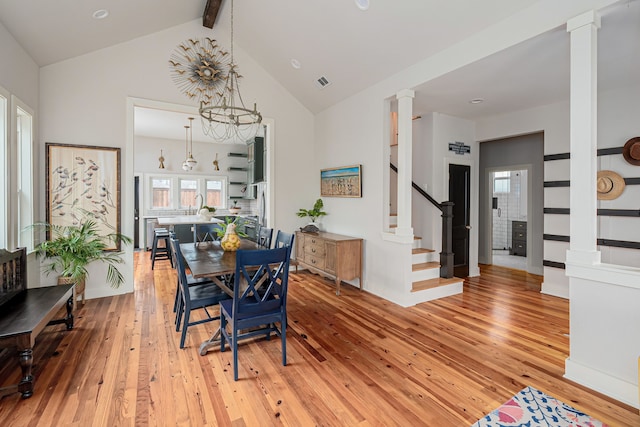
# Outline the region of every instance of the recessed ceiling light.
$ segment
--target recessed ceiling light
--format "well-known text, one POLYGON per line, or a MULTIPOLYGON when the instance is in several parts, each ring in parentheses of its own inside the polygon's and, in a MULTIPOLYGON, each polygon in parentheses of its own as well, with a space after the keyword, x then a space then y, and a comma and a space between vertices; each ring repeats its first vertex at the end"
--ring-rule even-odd
POLYGON ((296 59, 291 59, 291 66, 295 69, 300 69, 301 67, 301 63, 296 59))
POLYGON ((101 10, 96 10, 92 15, 93 18, 98 20, 106 18, 109 14, 108 10, 104 9, 99 9, 101 10))
POLYGON ((469 101, 470 104, 479 104, 484 102, 484 99, 482 98, 476 98, 469 101))
POLYGON ((359 9, 364 11, 369 9, 370 4, 369 0, 354 0, 354 1, 356 5, 359 9))

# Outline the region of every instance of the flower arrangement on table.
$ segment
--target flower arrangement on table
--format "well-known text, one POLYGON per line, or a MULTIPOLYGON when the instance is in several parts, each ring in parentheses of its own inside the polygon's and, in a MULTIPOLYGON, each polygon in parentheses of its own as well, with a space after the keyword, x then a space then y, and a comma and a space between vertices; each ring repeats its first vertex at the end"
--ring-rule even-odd
POLYGON ((204 205, 198 212, 200 216, 208 220, 212 218, 216 211, 216 207, 211 207, 204 205))

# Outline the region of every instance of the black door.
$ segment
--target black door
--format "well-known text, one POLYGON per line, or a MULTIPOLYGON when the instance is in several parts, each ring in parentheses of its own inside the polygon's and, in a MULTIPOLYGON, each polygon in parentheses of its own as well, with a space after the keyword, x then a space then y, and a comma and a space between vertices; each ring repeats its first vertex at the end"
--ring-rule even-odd
POLYGON ((139 225, 140 221, 139 210, 139 199, 140 201, 139 192, 139 178, 137 175, 134 179, 134 248, 140 248, 139 233, 139 225))
POLYGON ((454 256, 454 276, 464 278, 469 275, 469 238, 470 222, 469 218, 470 194, 470 166, 449 164, 449 201, 454 202, 453 211, 452 244, 454 256))

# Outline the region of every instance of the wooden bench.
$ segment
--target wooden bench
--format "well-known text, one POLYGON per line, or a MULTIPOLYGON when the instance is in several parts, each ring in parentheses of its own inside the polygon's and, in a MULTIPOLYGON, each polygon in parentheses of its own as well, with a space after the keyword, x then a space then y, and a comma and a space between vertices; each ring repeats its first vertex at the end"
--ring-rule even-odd
POLYGON ((0 296, 0 346, 5 347, 13 346, 17 347, 19 361, 22 372, 22 380, 17 384, 0 388, 0 398, 9 394, 20 392, 23 398, 29 398, 33 393, 35 379, 32 373, 33 349, 37 335, 47 326, 55 324, 65 323, 68 331, 73 328, 73 290, 75 284, 26 289, 26 248, 21 248, 12 252, 0 249, 0 277, 1 281, 0 296), (66 304, 66 317, 59 319, 53 319, 58 312, 66 304))

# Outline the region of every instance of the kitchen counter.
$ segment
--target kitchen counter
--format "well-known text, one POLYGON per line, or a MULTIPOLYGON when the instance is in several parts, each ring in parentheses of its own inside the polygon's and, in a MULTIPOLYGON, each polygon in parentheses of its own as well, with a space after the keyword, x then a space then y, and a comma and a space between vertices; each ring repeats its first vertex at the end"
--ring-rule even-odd
POLYGON ((158 224, 161 225, 191 224, 203 224, 218 223, 222 223, 223 221, 214 217, 209 220, 204 218, 199 215, 181 215, 183 216, 163 217, 158 217, 158 224))

